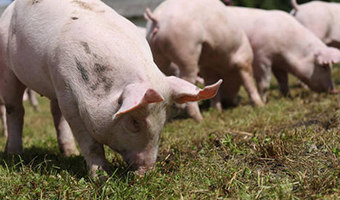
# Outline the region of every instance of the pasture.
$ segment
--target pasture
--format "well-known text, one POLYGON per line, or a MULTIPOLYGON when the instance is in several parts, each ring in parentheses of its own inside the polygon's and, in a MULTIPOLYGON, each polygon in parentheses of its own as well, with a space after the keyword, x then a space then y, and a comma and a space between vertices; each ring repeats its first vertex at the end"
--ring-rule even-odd
MULTIPOLYGON (((108 160, 112 161, 112 166, 115 171, 114 175, 104 182, 90 180, 87 173, 85 161, 81 156, 65 157, 59 153, 56 137, 47 99, 39 97, 41 112, 37 113, 25 102, 26 112, 23 136, 24 146, 24 155, 11 157, 2 154, 7 140, 0 135, 0 199, 229 199, 340 199, 340 95, 319 94, 300 88, 296 79, 290 76, 290 84, 292 99, 281 97, 278 90, 276 80, 273 80, 268 96, 269 100, 265 107, 255 109, 250 106, 248 98, 244 90, 240 92, 242 99, 239 107, 226 109, 221 113, 211 109, 203 108, 204 123, 199 124, 172 111, 172 119, 166 125, 162 133, 156 169, 142 177, 138 177, 128 171, 120 156, 107 148, 106 153, 108 160)), ((333 76, 337 89, 340 89, 340 66, 336 66, 333 71, 333 76)))

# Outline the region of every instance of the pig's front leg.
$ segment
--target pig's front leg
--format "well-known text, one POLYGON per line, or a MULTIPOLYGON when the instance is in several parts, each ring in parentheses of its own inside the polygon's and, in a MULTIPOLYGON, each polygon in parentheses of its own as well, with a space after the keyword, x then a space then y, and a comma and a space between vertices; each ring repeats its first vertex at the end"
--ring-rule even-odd
POLYGON ((54 125, 57 133, 57 137, 59 148, 62 153, 67 156, 75 155, 79 155, 79 152, 76 147, 72 133, 72 132, 67 122, 63 116, 60 110, 57 100, 52 99, 50 103, 50 106, 51 112, 53 116, 54 125))
POLYGON ((110 176, 112 172, 111 170, 109 162, 106 160, 103 145, 96 141, 90 134, 87 130, 85 124, 81 119, 78 108, 77 104, 73 103, 67 102, 67 100, 60 100, 60 108, 68 122, 72 130, 74 136, 80 148, 82 154, 86 161, 89 172, 92 178, 97 178, 97 170, 105 170, 110 176))
POLYGON ((280 70, 273 70, 273 73, 277 80, 279 84, 279 88, 281 93, 282 93, 283 96, 288 97, 290 96, 289 92, 288 81, 288 73, 284 71, 280 70))

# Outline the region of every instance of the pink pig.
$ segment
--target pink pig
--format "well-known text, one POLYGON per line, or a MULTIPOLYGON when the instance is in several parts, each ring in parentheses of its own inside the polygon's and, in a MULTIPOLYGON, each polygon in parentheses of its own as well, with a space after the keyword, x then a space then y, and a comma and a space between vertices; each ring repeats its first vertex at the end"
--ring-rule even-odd
MULTIPOLYGON (((169 64, 174 63, 179 67, 179 77, 192 83, 196 83, 198 70, 199 70, 206 84, 210 84, 222 78, 223 82, 221 89, 211 103, 214 108, 221 110, 221 103, 234 104, 238 92, 241 85, 244 85, 247 92, 252 103, 258 106, 262 106, 263 104, 255 86, 252 75, 252 66, 253 54, 248 40, 244 32, 234 23, 228 19, 228 13, 225 13, 225 5, 218 0, 167 0, 158 6, 152 14, 147 8, 145 16, 149 20, 147 24, 147 38, 154 56, 155 63, 164 73, 168 73, 168 71, 174 67, 169 64)), ((196 102, 187 104, 187 109, 190 116, 199 122, 203 119, 196 102)))
POLYGON ((160 135, 166 120, 167 111, 173 102, 182 103, 210 98, 215 95, 221 82, 203 89, 198 88, 192 84, 175 77, 166 77, 157 67, 154 63, 150 49, 146 40, 138 31, 137 27, 114 11, 99 0, 16 0, 6 9, 0 21, 0 90, 7 110, 8 138, 5 151, 9 154, 22 154, 22 136, 24 109, 22 103, 22 97, 26 86, 51 99, 51 108, 61 147, 64 151, 73 151, 75 147, 68 125, 68 123, 86 161, 92 177, 95 177, 97 168, 110 172, 110 166, 105 157, 103 144, 120 153, 123 157, 138 174, 142 174, 153 166, 156 160, 160 135))
POLYGON ((281 92, 285 96, 289 94, 288 81, 288 72, 299 78, 313 90, 319 92, 324 92, 337 93, 332 80, 331 73, 332 64, 340 61, 340 50, 327 46, 309 30, 303 26, 290 15, 281 11, 269 11, 258 9, 235 7, 225 7, 225 11, 228 15, 230 21, 237 22, 242 29, 245 30, 251 44, 254 54, 254 72, 258 87, 259 92, 263 100, 266 101, 266 92, 270 84, 271 72, 273 72, 279 83, 281 92))
POLYGON ((330 46, 332 46, 340 49, 340 3, 330 2, 314 1, 300 5, 297 4, 296 0, 292 0, 293 9, 291 13, 298 21, 310 30, 325 43, 330 46))

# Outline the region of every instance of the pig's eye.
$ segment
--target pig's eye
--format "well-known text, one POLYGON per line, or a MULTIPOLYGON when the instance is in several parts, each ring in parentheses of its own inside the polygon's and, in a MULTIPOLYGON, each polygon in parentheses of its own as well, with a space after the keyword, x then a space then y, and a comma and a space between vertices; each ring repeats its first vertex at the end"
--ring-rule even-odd
POLYGON ((136 133, 140 131, 141 127, 141 122, 139 120, 132 118, 130 123, 131 123, 128 128, 133 132, 136 133))
POLYGON ((135 119, 134 118, 132 122, 134 126, 134 127, 139 128, 140 128, 140 123, 135 119))

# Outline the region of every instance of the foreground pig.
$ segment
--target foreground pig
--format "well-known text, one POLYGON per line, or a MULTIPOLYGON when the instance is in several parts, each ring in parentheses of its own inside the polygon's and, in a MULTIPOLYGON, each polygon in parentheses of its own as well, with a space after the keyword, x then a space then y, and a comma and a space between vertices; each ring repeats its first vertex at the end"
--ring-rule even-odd
POLYGON ((306 84, 313 90, 319 92, 325 92, 336 93, 337 91, 334 87, 331 75, 332 64, 340 61, 340 51, 334 48, 328 47, 310 31, 304 27, 290 15, 281 11, 267 11, 258 9, 235 7, 225 7, 230 20, 238 23, 243 30, 245 30, 251 44, 254 54, 254 73, 258 86, 259 93, 264 101, 266 100, 266 92, 270 84, 271 70, 277 79, 282 93, 285 96, 289 94, 288 81, 288 72, 297 77, 306 84))
POLYGON ((325 43, 330 46, 332 46, 340 49, 340 3, 330 2, 314 1, 300 5, 297 4, 296 0, 292 0, 293 9, 291 13, 298 21, 310 30, 325 43))
MULTIPOLYGON (((114 11, 99 0, 44 0, 40 1, 24 0, 16 0, 7 9, 0 20, 0 91, 7 108, 8 132, 8 138, 5 151, 9 154, 20 154, 22 150, 22 133, 24 109, 22 103, 22 95, 26 86, 51 99, 51 108, 57 130, 64 134, 68 122, 84 156, 92 176, 96 174, 98 167, 110 173, 110 166, 105 157, 103 144, 120 153, 124 158, 138 174, 142 174, 153 166, 156 160, 160 135, 166 120, 167 109, 173 102, 182 103, 210 98, 215 95, 221 82, 202 90, 191 84, 175 77, 165 77, 153 62, 152 54, 144 37, 138 33, 137 27, 114 11)), ((61 139, 70 135, 64 135, 61 139)))
MULTIPOLYGON (((145 15, 148 20, 147 29, 147 39, 151 47, 154 57, 155 62, 164 73, 168 73, 171 61, 179 67, 179 77, 194 84, 197 79, 197 73, 200 65, 200 72, 206 84, 210 84, 222 78, 223 82, 221 89, 211 103, 214 108, 221 110, 221 101, 228 104, 233 104, 241 85, 243 84, 249 96, 252 103, 258 106, 262 106, 263 104, 254 84, 251 65, 253 57, 250 45, 244 32, 228 20, 228 14, 225 12, 223 3, 218 0, 167 0, 157 7, 153 13, 147 9, 145 15)), ((188 103, 187 108, 189 115, 198 121, 203 120, 197 104, 198 103, 188 103)))

